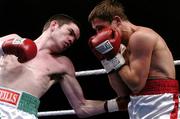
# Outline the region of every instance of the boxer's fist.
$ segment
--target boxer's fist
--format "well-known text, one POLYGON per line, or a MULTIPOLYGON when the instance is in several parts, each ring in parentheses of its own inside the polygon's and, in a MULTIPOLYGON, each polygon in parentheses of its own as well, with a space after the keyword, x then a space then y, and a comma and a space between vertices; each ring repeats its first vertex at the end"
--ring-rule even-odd
POLYGON ((17 37, 11 36, 13 37, 6 37, 0 38, 0 52, 1 52, 0 54, 5 54, 14 55, 18 57, 18 61, 21 63, 27 62, 28 61, 35 57, 37 53, 37 48, 35 43, 30 39, 26 38, 17 37))
POLYGON ((103 66, 107 72, 108 73, 114 70, 116 70, 120 68, 125 62, 124 58, 123 57, 120 52, 121 52, 120 49, 121 41, 121 37, 118 31, 114 30, 110 28, 106 28, 101 32, 99 33, 95 36, 91 37, 89 41, 89 45, 91 49, 96 56, 101 62, 103 66))

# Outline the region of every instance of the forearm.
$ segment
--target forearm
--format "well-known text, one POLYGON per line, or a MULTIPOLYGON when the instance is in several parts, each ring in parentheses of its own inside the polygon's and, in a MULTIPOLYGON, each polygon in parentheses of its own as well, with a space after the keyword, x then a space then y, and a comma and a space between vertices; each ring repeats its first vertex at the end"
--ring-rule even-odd
POLYGON ((107 112, 105 110, 104 107, 105 101, 97 100, 87 100, 85 99, 82 104, 75 108, 74 109, 76 113, 79 118, 85 118, 97 115, 99 115, 107 112))
POLYGON ((138 75, 136 71, 135 72, 134 68, 133 68, 128 65, 124 65, 126 66, 122 67, 122 69, 117 72, 121 78, 121 79, 128 87, 132 92, 138 92, 142 89, 143 85, 142 81, 143 82, 146 80, 144 76, 140 75, 138 75))
POLYGON ((118 96, 123 97, 128 96, 131 92, 131 91, 122 79, 117 72, 116 70, 116 72, 108 74, 109 81, 111 86, 114 90, 118 96))
POLYGON ((127 111, 129 100, 129 96, 125 96, 127 97, 119 97, 112 99, 104 101, 89 100, 85 100, 84 104, 81 105, 80 108, 75 108, 75 111, 78 117, 81 118, 85 118, 101 114, 106 113, 114 112, 119 111, 127 111))

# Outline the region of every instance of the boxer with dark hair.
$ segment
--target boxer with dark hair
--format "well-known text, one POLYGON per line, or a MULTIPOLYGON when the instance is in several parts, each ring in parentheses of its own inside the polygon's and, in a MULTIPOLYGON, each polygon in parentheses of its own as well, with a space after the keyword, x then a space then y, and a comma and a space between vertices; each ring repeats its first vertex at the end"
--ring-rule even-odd
MULTIPOLYGON (((75 69, 72 62, 68 57, 63 55, 63 52, 79 39, 80 35, 80 30, 79 23, 71 17, 67 15, 63 14, 56 14, 49 18, 49 19, 44 25, 42 34, 35 40, 31 40, 27 38, 22 38, 16 34, 11 34, 0 38, 0 53, 1 57, 0 62, 0 118, 3 119, 38 119, 37 114, 40 101, 39 99, 44 95, 53 84, 59 83, 62 89, 70 104, 75 111, 78 117, 83 118, 107 112, 104 107, 107 104, 107 107, 117 108, 118 107, 113 107, 107 103, 105 105, 105 101, 95 100, 88 100, 84 98, 83 92, 76 78, 75 73, 75 69)), ((57 102, 61 104, 61 101, 57 102)), ((108 102, 112 102, 111 100, 108 102)))
POLYGON ((78 87, 79 85, 75 78, 75 71, 72 63, 68 57, 61 55, 55 55, 61 53, 66 49, 72 45, 80 36, 80 30, 78 25, 74 19, 67 15, 63 14, 56 14, 51 17, 45 24, 42 34, 34 41, 27 38, 22 38, 16 34, 11 34, 0 38, 0 53, 1 57, 0 66, 0 119, 33 119, 37 118, 37 114, 40 101, 39 99, 54 83, 59 82, 66 95, 70 101, 73 107, 80 104, 76 102, 79 97, 78 93, 82 94, 81 90, 82 89, 78 87))

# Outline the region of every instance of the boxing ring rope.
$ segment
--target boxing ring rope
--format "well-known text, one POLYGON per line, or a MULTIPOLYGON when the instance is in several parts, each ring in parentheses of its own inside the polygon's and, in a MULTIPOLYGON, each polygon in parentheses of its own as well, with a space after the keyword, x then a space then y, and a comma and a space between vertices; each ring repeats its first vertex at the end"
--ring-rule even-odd
MULTIPOLYGON (((75 115, 76 114, 74 110, 61 110, 57 111, 48 111, 38 112, 38 117, 48 116, 52 116, 67 115, 75 115)), ((106 73, 105 69, 98 69, 96 70, 79 71, 77 72, 76 73, 77 78, 79 76, 84 76, 95 75, 106 74, 106 73)), ((175 60, 174 63, 174 65, 180 65, 180 60, 175 60)))

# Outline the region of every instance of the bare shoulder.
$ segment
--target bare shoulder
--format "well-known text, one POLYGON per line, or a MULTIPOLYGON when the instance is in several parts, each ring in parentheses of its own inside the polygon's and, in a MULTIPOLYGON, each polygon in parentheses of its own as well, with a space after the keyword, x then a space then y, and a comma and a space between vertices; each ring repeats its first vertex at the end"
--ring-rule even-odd
POLYGON ((157 39, 159 36, 155 31, 149 28, 141 27, 132 34, 129 39, 129 45, 130 49, 133 49, 134 50, 138 48, 138 51, 144 49, 153 49, 153 48, 157 41, 157 39))
POLYGON ((57 61, 61 64, 62 64, 66 67, 70 69, 70 68, 74 70, 74 66, 71 60, 71 59, 66 56, 59 56, 57 59, 57 61))
POLYGON ((63 62, 68 64, 72 64, 72 61, 70 60, 71 59, 66 56, 58 56, 57 59, 58 61, 63 62))
POLYGON ((132 39, 152 39, 150 40, 155 39, 159 36, 153 29, 145 27, 140 27, 139 29, 134 32, 131 36, 132 39))
POLYGON ((156 40, 159 36, 155 31, 149 28, 143 27, 142 27, 137 30, 131 35, 129 41, 135 43, 133 42, 140 43, 151 43, 156 42, 156 40))

